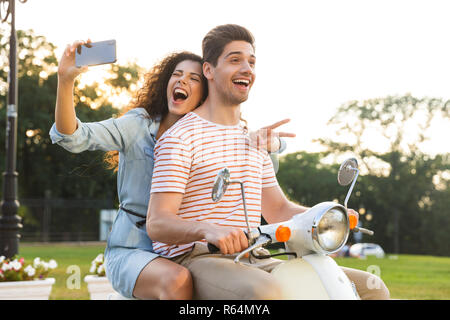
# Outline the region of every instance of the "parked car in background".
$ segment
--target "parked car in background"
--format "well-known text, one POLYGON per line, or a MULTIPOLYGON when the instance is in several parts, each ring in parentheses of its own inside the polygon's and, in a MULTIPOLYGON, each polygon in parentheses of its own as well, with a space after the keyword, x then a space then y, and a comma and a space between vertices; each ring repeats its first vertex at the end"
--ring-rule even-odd
POLYGON ((347 244, 339 251, 328 255, 331 256, 332 258, 345 257, 350 257, 350 250, 351 244, 347 244))
POLYGON ((380 245, 371 243, 359 243, 352 245, 349 250, 350 256, 353 257, 360 257, 375 256, 378 258, 382 258, 386 255, 385 254, 384 250, 382 249, 380 245))

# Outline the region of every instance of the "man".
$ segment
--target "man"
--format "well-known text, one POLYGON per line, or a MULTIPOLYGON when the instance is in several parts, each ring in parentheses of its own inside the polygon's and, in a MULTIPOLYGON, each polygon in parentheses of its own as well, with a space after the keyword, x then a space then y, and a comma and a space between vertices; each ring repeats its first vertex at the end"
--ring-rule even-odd
POLYGON ((241 179, 245 187, 250 226, 254 228, 260 225, 261 214, 269 224, 289 220, 293 215, 304 212, 307 208, 291 202, 286 198, 277 182, 272 164, 267 153, 251 146, 247 132, 240 125, 240 104, 247 100, 249 92, 254 83, 256 58, 253 37, 249 31, 237 25, 223 25, 212 29, 203 40, 203 72, 208 81, 209 95, 203 104, 180 120, 161 137, 155 149, 155 165, 148 213, 147 230, 154 243, 154 251, 181 264, 190 270, 194 281, 195 299, 280 299, 280 288, 268 271, 282 261, 275 259, 268 259, 258 264, 258 268, 235 264, 230 257, 208 254, 206 242, 216 245, 225 256, 239 252, 248 247, 248 242, 244 232, 246 228, 242 201, 239 187, 231 185, 219 203, 214 203, 211 198, 212 185, 219 170, 227 166, 231 172, 231 179, 241 179))

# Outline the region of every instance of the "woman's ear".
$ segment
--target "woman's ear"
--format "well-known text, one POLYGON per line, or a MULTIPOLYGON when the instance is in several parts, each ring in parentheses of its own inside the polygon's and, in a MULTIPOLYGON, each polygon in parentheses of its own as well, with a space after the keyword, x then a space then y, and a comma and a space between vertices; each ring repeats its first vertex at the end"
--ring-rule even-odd
POLYGON ((214 68, 210 63, 206 62, 204 62, 202 68, 203 66, 203 73, 206 79, 208 80, 212 80, 213 78, 213 74, 214 68))

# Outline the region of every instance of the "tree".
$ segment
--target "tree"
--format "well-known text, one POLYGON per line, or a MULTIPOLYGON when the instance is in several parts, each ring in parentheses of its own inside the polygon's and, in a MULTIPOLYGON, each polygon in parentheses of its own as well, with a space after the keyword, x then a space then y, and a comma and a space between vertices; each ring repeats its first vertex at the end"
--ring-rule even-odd
POLYGON ((343 200, 342 195, 346 192, 339 185, 337 181, 337 173, 340 165, 327 165, 322 162, 325 156, 323 153, 308 153, 304 152, 297 152, 281 157, 279 166, 279 170, 277 174, 277 178, 286 196, 292 200, 302 205, 309 206, 313 206, 319 202, 337 200, 343 200))
MULTIPOLYGON (((286 196, 292 201, 308 207, 311 207, 321 202, 332 201, 343 204, 349 188, 339 185, 337 178, 338 171, 340 167, 340 163, 329 164, 326 160, 327 152, 310 153, 303 151, 284 155, 280 160, 279 170, 277 174, 277 179, 286 196)), ((348 207, 358 210, 363 204, 361 197, 361 178, 358 178, 358 182, 355 187, 349 202, 348 207)), ((351 234, 349 241, 355 242, 351 234)))
POLYGON ((430 155, 422 151, 423 144, 429 139, 428 133, 433 121, 438 118, 448 122, 450 101, 434 98, 416 98, 408 94, 404 96, 391 96, 363 101, 352 101, 341 106, 334 117, 329 121, 329 125, 336 127, 336 135, 333 139, 327 138, 317 139, 321 144, 327 147, 327 153, 335 156, 350 152, 360 160, 363 177, 360 184, 361 200, 366 209, 373 212, 373 220, 367 222, 377 232, 372 240, 382 244, 391 252, 403 252, 449 254, 448 244, 450 239, 450 233, 441 231, 443 225, 449 222, 448 200, 450 196, 448 181, 450 177, 450 160, 449 153, 430 155), (374 143, 383 141, 382 148, 376 150, 374 143))

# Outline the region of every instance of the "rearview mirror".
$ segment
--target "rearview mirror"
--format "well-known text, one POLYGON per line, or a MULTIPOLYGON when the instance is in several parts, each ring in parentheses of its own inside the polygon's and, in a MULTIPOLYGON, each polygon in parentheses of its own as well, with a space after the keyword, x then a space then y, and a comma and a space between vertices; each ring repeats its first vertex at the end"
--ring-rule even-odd
POLYGON ((223 168, 225 169, 220 170, 215 179, 212 192, 212 200, 215 202, 219 202, 225 193, 229 184, 230 184, 230 172, 227 168, 223 168))
POLYGON ((338 172, 338 182, 340 185, 345 186, 349 185, 354 179, 358 171, 358 164, 356 159, 355 158, 351 158, 346 160, 342 163, 338 172))

